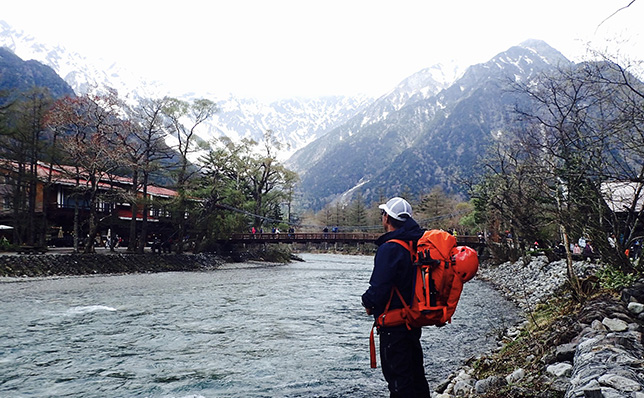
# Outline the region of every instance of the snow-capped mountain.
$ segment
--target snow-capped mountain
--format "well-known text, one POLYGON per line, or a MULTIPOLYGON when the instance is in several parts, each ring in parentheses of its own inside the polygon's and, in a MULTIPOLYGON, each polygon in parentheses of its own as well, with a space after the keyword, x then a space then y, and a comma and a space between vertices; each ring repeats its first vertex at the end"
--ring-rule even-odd
POLYGON ((142 78, 132 74, 119 65, 102 60, 90 59, 82 55, 68 50, 60 46, 50 46, 42 43, 36 38, 24 32, 12 29, 10 25, 4 21, 0 20, 0 46, 9 48, 15 54, 24 60, 36 60, 50 67, 70 85, 77 94, 84 94, 95 89, 110 87, 117 90, 122 99, 133 101, 140 97, 149 97, 159 95, 161 88, 158 83, 146 81, 142 78))
MULTIPOLYGON (((267 130, 272 130, 276 138, 283 144, 282 152, 289 155, 298 149, 303 147, 338 125, 343 123, 360 110, 367 104, 371 103, 371 99, 364 97, 344 97, 340 96, 316 98, 297 98, 281 100, 268 103, 248 98, 237 98, 232 95, 225 99, 216 101, 219 107, 219 112, 215 114, 207 128, 207 136, 214 137, 224 135, 234 140, 245 138, 261 139, 263 133, 267 130)), ((281 158, 286 159, 287 155, 281 158)))
MULTIPOLYGON (((332 159, 337 155, 331 155, 335 143, 348 141, 356 133, 367 130, 372 126, 380 129, 383 123, 388 119, 395 125, 391 118, 396 119, 399 111, 406 106, 430 98, 453 83, 460 75, 462 71, 456 64, 437 64, 431 67, 423 69, 405 79, 390 91, 372 103, 366 106, 343 124, 338 124, 339 128, 330 130, 327 136, 313 142, 295 153, 288 159, 287 164, 294 171, 304 173, 316 163, 332 159)), ((407 145, 397 145, 384 156, 392 155, 407 145)), ((372 134, 386 134, 387 129, 383 129, 372 134)), ((413 139, 409 135, 408 140, 413 139)))
POLYGON ((308 207, 319 208, 334 200, 344 200, 358 190, 366 201, 373 201, 405 192, 416 194, 429 191, 439 184, 448 192, 460 192, 455 174, 465 177, 477 174, 476 163, 495 132, 516 124, 515 105, 525 100, 525 96, 508 89, 508 81, 531 81, 536 75, 571 63, 562 54, 542 41, 530 40, 500 53, 487 62, 471 66, 454 84, 444 85, 436 84, 430 73, 422 71, 408 79, 387 95, 378 100, 348 121, 294 154, 289 161, 289 166, 300 172, 303 200, 308 207), (407 81, 419 81, 411 87, 426 87, 426 90, 406 91, 407 81))
POLYGON ((395 110, 399 110, 404 106, 413 102, 429 98, 450 85, 460 77, 464 70, 460 65, 453 61, 449 63, 439 63, 427 68, 421 70, 406 78, 380 100, 388 102, 395 110))
MULTIPOLYGON (((363 97, 327 97, 310 99, 302 98, 287 99, 268 103, 248 98, 237 98, 230 94, 224 98, 219 98, 213 94, 207 98, 216 102, 219 112, 196 132, 205 141, 225 135, 234 140, 245 138, 260 140, 266 130, 272 130, 275 136, 283 145, 279 155, 282 161, 287 159, 293 152, 311 142, 338 125, 345 122, 374 99, 363 97)), ((191 93, 169 93, 163 86, 162 82, 147 81, 142 77, 133 75, 120 65, 103 60, 90 59, 60 46, 51 46, 43 44, 27 33, 13 29, 8 23, 0 20, 0 46, 6 47, 24 60, 34 59, 52 68, 79 94, 100 90, 106 87, 116 89, 120 98, 133 105, 141 98, 155 98, 167 95, 186 100, 195 99, 191 93)))

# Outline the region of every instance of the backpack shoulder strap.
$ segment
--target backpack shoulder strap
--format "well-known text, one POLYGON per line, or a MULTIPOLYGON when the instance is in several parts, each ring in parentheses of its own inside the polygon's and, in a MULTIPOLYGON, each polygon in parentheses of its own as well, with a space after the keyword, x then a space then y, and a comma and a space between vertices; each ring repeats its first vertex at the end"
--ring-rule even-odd
POLYGON ((404 247, 404 248, 410 252, 412 263, 413 263, 417 260, 416 246, 415 242, 411 241, 406 241, 398 239, 392 239, 387 241, 388 242, 393 242, 398 244, 404 247))

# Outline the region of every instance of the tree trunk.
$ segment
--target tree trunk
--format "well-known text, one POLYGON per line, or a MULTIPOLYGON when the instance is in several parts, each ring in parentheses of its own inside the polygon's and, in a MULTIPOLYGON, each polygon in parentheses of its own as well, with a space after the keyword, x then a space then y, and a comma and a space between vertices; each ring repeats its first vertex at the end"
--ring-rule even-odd
POLYGON ((80 211, 78 201, 75 201, 74 206, 73 232, 73 242, 74 252, 79 252, 79 245, 80 223, 80 211))
POLYGON ((147 199, 147 193, 148 177, 147 172, 144 171, 143 180, 143 203, 142 220, 141 233, 139 245, 137 253, 144 253, 145 247, 147 243, 148 218, 149 206, 147 199))
POLYGON ((36 203, 37 187, 37 178, 35 165, 32 162, 30 165, 27 196, 27 200, 28 204, 26 222, 27 227, 27 231, 26 238, 27 244, 32 246, 36 243, 35 218, 36 203))
POLYGON ((185 216, 185 200, 181 197, 181 203, 178 216, 179 217, 178 222, 178 237, 176 240, 176 253, 183 253, 184 249, 184 242, 186 225, 185 216))
POLYGON ((129 232, 128 252, 135 252, 137 243, 137 222, 138 204, 137 206, 138 199, 137 195, 138 177, 138 171, 135 170, 133 173, 132 182, 133 182, 132 189, 133 199, 131 202, 131 210, 132 208, 129 232))
POLYGON ((14 239, 13 243, 17 245, 23 244, 23 237, 22 230, 23 232, 22 212, 21 212, 23 204, 23 191, 22 187, 24 174, 23 172, 24 168, 19 162, 18 167, 18 172, 14 184, 13 199, 12 197, 13 205, 14 233, 13 232, 14 239))
POLYGON ((95 177, 91 175, 90 180, 92 186, 88 205, 89 205, 88 233, 87 238, 87 242, 85 243, 84 252, 87 253, 94 253, 95 238, 97 234, 99 225, 98 221, 97 206, 97 199, 98 183, 95 177))
POLYGON ((95 253, 94 244, 98 229, 97 216, 94 201, 90 201, 90 211, 88 223, 89 223, 87 240, 84 247, 84 253, 95 253))
POLYGON ((560 230, 563 238, 564 246, 566 252, 567 266, 567 277, 574 297, 577 297, 579 301, 583 298, 583 294, 580 283, 579 279, 574 270, 572 254, 570 248, 570 242, 566 227, 562 224, 560 224, 560 230))

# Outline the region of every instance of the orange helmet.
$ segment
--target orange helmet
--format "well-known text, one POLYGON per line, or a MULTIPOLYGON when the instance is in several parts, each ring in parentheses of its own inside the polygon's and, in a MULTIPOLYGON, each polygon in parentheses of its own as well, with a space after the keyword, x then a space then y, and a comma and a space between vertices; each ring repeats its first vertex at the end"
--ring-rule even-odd
POLYGON ((452 251, 452 257, 454 261, 454 269, 461 277, 464 283, 471 280, 475 275, 478 270, 479 264, 477 252, 473 249, 467 246, 457 246, 452 251))

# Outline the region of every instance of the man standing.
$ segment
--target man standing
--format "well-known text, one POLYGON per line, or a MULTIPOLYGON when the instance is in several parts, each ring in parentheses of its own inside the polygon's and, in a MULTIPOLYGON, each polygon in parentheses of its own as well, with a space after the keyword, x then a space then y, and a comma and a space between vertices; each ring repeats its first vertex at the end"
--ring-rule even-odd
MULTIPOLYGON (((390 294, 395 285, 409 304, 413 296, 413 289, 415 270, 408 250, 399 244, 388 240, 395 239, 416 242, 424 232, 412 218, 412 207, 404 198, 394 197, 385 204, 380 205, 382 221, 385 232, 376 242, 378 246, 374 261, 374 266, 367 291, 362 295, 362 303, 368 313, 376 318, 383 313, 386 305, 391 296, 390 309, 403 308, 402 303, 396 294, 390 294)), ((422 348, 420 342, 421 328, 408 329, 406 324, 392 327, 381 327, 378 331, 380 338, 380 357, 383 374, 388 384, 391 398, 431 397, 425 375, 422 348)))

